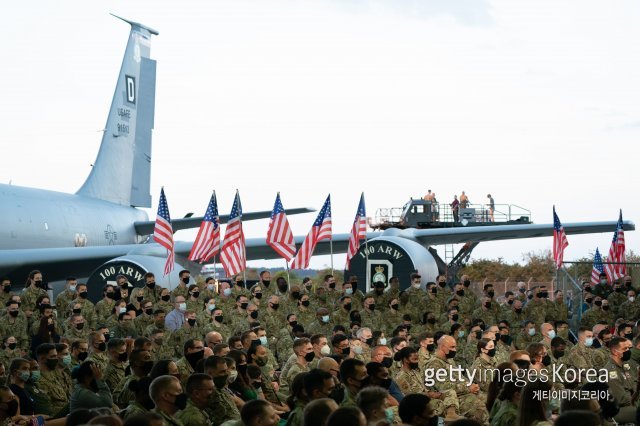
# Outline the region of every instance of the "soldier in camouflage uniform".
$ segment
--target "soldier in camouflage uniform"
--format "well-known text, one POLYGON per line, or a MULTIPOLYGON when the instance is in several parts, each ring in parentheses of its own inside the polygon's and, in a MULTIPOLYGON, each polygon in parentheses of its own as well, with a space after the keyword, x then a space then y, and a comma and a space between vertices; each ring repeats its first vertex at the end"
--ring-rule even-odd
POLYGON ((567 368, 572 368, 576 370, 582 370, 582 379, 586 378, 585 373, 586 369, 593 368, 593 354, 594 350, 592 347, 594 339, 593 336, 593 332, 587 328, 581 327, 578 332, 578 342, 569 353, 565 355, 565 364, 567 368))
POLYGON ((513 305, 512 305, 510 310, 503 314, 503 318, 500 318, 508 321, 510 325, 514 325, 521 324, 526 318, 526 317, 523 311, 522 304, 521 300, 515 300, 513 305))
POLYGON ((119 384, 125 379, 125 371, 128 366, 128 362, 127 345, 124 339, 116 338, 109 339, 107 346, 107 353, 109 360, 107 367, 104 374, 104 379, 109 388, 114 390, 118 388, 119 384))
POLYGON ((596 324, 605 319, 606 315, 602 309, 603 301, 600 296, 596 296, 594 302, 593 306, 583 313, 581 320, 580 325, 584 327, 591 328, 596 324))
POLYGON ((6 314, 0 316, 0 336, 13 336, 16 338, 18 347, 24 351, 28 350, 30 346, 29 337, 27 334, 27 319, 24 312, 20 311, 19 304, 14 301, 8 302, 6 314))
POLYGON ((516 335, 514 342, 516 349, 521 350, 525 350, 527 346, 531 343, 539 342, 543 338, 538 332, 537 334, 535 324, 532 320, 524 320, 521 332, 516 335))
MULTIPOLYGON (((459 404, 459 414, 472 418, 483 424, 488 423, 488 413, 484 403, 486 396, 481 393, 478 385, 474 384, 467 386, 464 380, 460 381, 448 380, 456 377, 449 377, 444 382, 438 382, 437 388, 440 392, 444 392, 452 390, 456 392, 457 398, 456 402, 459 404)), ((450 336, 442 336, 437 344, 438 346, 434 356, 427 363, 426 368, 435 371, 442 369, 448 370, 455 367, 452 360, 456 354, 456 340, 450 336)))
POLYGON ((210 419, 212 425, 219 425, 227 421, 240 421, 240 414, 234 402, 231 392, 227 387, 227 380, 229 376, 229 371, 225 361, 222 357, 213 356, 208 358, 205 364, 205 371, 213 380, 215 387, 213 394, 209 399, 206 411, 210 419))
POLYGON ((36 300, 41 296, 48 297, 47 293, 44 289, 44 285, 42 275, 39 271, 35 270, 30 272, 27 284, 21 295, 22 306, 21 307, 22 310, 29 319, 36 307, 36 300))
POLYGON ((155 320, 154 315, 154 310, 152 301, 142 300, 141 305, 142 313, 133 319, 133 324, 136 331, 139 336, 144 335, 145 331, 149 326, 153 325, 155 320))
POLYGON ((91 332, 86 326, 86 322, 84 317, 80 314, 75 314, 70 317, 70 328, 66 330, 65 336, 70 340, 86 340, 91 332))
POLYGON ((382 322, 382 316, 380 312, 376 310, 375 298, 371 297, 368 297, 364 299, 363 305, 364 309, 360 311, 361 321, 361 327, 368 327, 372 329, 379 329, 382 322))
POLYGON ((70 384, 66 381, 63 373, 57 369, 58 363, 57 352, 54 344, 43 344, 38 347, 36 354, 39 366, 41 377, 38 384, 38 388, 43 391, 50 401, 51 405, 51 411, 55 417, 59 417, 55 414, 68 412, 69 395, 71 394, 71 389, 70 384))
POLYGON ((319 308, 316 312, 316 320, 307 327, 305 327, 305 331, 310 335, 317 334, 321 334, 327 336, 332 336, 332 331, 333 325, 329 314, 329 310, 325 308, 319 308))
POLYGON ((95 311, 95 306, 92 302, 87 299, 88 296, 86 283, 79 283, 76 288, 77 289, 78 297, 72 301, 70 305, 69 310, 71 313, 73 310, 73 306, 77 304, 81 305, 81 312, 87 323, 87 327, 91 329, 95 329, 97 324, 97 319, 95 311))
POLYGON ((339 324, 345 327, 348 327, 350 323, 350 314, 353 308, 352 300, 350 296, 344 296, 337 300, 337 308, 331 315, 333 323, 337 325, 339 324))
POLYGON ((560 290, 556 290, 554 296, 554 300, 552 303, 552 307, 553 311, 551 315, 552 318, 557 321, 558 320, 567 321, 569 313, 568 311, 568 307, 566 303, 564 303, 564 293, 560 290))
POLYGON ((76 296, 76 292, 77 280, 72 277, 67 277, 66 282, 65 289, 59 293, 55 300, 55 304, 57 312, 57 315, 60 321, 64 321, 68 317, 70 313, 68 310, 69 305, 76 296))
POLYGON ((179 282, 177 286, 171 291, 171 295, 174 300, 177 295, 183 296, 186 300, 189 296, 189 290, 188 286, 190 281, 190 272, 186 270, 182 270, 179 274, 179 282))
POLYGON ((638 403, 636 398, 638 381, 637 374, 630 362, 632 344, 629 340, 619 337, 614 337, 611 342, 609 358, 604 368, 608 371, 608 382, 610 395, 614 397, 620 408, 619 412, 613 419, 622 424, 627 424, 634 423, 636 418, 636 408, 638 403))
POLYGON ((621 317, 628 321, 634 321, 640 318, 640 299, 636 299, 636 291, 632 289, 627 291, 627 300, 620 304, 619 310, 618 312, 620 317, 621 317))
POLYGON ((473 382, 479 385, 481 391, 486 393, 492 380, 492 376, 486 372, 496 369, 498 363, 495 357, 496 353, 496 349, 494 341, 483 338, 477 343, 477 349, 476 356, 469 369, 473 372, 473 382))
POLYGON ((157 329, 151 329, 149 336, 152 342, 152 346, 150 351, 154 362, 165 359, 173 359, 174 353, 174 349, 168 344, 165 342, 169 341, 170 335, 169 330, 157 329))
POLYGON ((212 424, 211 419, 206 410, 216 390, 212 378, 205 374, 198 373, 189 377, 186 386, 186 392, 189 396, 186 408, 178 412, 176 416, 184 426, 195 426, 208 425, 212 424))
POLYGON ((378 308, 382 311, 386 309, 386 303, 387 299, 384 290, 384 284, 382 281, 378 281, 373 284, 373 289, 366 294, 362 300, 370 297, 373 298, 374 302, 378 308))
POLYGON ((197 325, 196 314, 192 311, 186 311, 183 326, 171 334, 169 341, 169 345, 174 348, 174 356, 179 357, 183 354, 184 348, 184 344, 191 339, 202 339, 203 334, 198 324, 197 325))
POLYGON ((546 286, 542 285, 533 290, 534 298, 528 302, 525 308, 525 314, 527 318, 535 323, 538 328, 543 323, 544 323, 547 317, 553 315, 553 310, 551 304, 547 298, 548 294, 546 286))
POLYGON ((601 299, 605 299, 609 296, 612 291, 609 285, 608 286, 606 273, 602 272, 604 273, 600 273, 600 281, 591 289, 591 293, 595 296, 599 296, 601 299))
POLYGON ((288 385, 291 390, 294 379, 298 374, 310 371, 309 363, 312 361, 315 355, 310 339, 306 338, 300 338, 294 342, 293 350, 296 356, 296 362, 289 368, 284 377, 284 379, 288 385))
POLYGON ((288 313, 295 313, 298 320, 301 324, 310 324, 314 320, 315 316, 315 310, 311 306, 310 296, 307 294, 302 294, 298 303, 297 307, 288 313))
POLYGON ((390 335, 395 328, 403 322, 402 318, 404 313, 400 309, 399 298, 391 298, 388 303, 386 312, 384 314, 382 327, 378 327, 385 333, 390 335))
POLYGON ((142 289, 142 300, 151 300, 154 304, 161 300, 161 296, 163 287, 157 285, 156 282, 155 276, 152 272, 147 272, 144 276, 145 285, 142 289))
POLYGON ((493 324, 497 323, 496 317, 493 308, 493 303, 489 297, 484 297, 482 300, 482 305, 475 310, 472 315, 472 319, 480 319, 486 324, 493 324))
POLYGON ((11 335, 4 338, 2 344, 2 351, 0 351, 0 362, 4 367, 7 372, 14 358, 20 358, 22 354, 20 350, 17 345, 17 339, 11 335))
POLYGON ((135 399, 135 393, 129 390, 129 386, 132 381, 137 381, 146 376, 150 373, 154 363, 151 353, 147 350, 133 349, 129 357, 129 364, 132 374, 128 375, 113 389, 112 394, 114 403, 120 407, 126 407, 131 401, 135 399))
POLYGON ((95 310, 98 323, 104 323, 111 314, 116 303, 115 300, 115 288, 111 285, 105 285, 103 288, 103 298, 95 304, 95 310))
POLYGON ((215 331, 221 334, 225 340, 232 336, 230 327, 225 323, 225 317, 222 309, 217 307, 212 311, 210 320, 204 325, 202 331, 205 335, 211 331, 215 331))

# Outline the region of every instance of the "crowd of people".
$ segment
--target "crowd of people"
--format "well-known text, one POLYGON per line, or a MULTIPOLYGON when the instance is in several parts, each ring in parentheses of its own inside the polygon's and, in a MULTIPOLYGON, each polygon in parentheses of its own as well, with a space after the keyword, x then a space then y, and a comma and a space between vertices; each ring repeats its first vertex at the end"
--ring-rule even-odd
POLYGON ((157 284, 153 273, 145 274, 143 287, 133 287, 123 275, 112 285, 105 285, 99 302, 88 301, 87 285, 68 277, 64 290, 51 301, 39 270, 31 272, 24 289, 15 293, 9 280, 3 279, 0 296, 5 306, 0 323, 0 424, 98 425, 162 425, 331 426, 372 424, 536 426, 573 424, 592 425, 635 423, 638 400, 638 363, 640 359, 640 339, 637 332, 640 304, 630 277, 609 284, 604 276, 599 284, 584 283, 584 303, 579 329, 569 330, 570 314, 561 291, 550 292, 543 284, 529 289, 524 283, 498 297, 490 282, 477 289, 465 275, 450 286, 443 275, 425 285, 421 276, 391 277, 388 283, 378 282, 365 294, 355 275, 339 284, 332 274, 317 282, 306 277, 301 284, 291 284, 281 276, 272 282, 270 271, 261 271, 259 281, 247 287, 239 275, 229 282, 193 278, 188 270, 182 270, 179 285, 170 290, 157 284))

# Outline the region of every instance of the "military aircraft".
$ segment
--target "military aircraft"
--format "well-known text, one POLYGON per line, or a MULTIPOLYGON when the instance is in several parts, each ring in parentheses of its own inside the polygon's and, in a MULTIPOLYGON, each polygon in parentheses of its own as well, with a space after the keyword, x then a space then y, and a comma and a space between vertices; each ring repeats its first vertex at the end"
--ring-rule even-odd
MULTIPOLYGON (((145 272, 150 271, 160 275, 166 259, 166 250, 151 240, 154 224, 139 207, 151 207, 150 183, 152 130, 154 123, 156 61, 150 58, 150 39, 159 33, 144 25, 117 17, 130 24, 131 28, 99 152, 89 175, 79 190, 74 194, 0 184, 0 277, 7 277, 17 284, 22 283, 31 269, 40 269, 48 281, 60 280, 69 275, 86 278, 90 288, 90 296, 100 294, 102 286, 120 274, 126 275, 131 283, 139 285, 145 272)), ((553 224, 537 224, 523 223, 478 227, 465 227, 426 229, 400 229, 392 227, 381 232, 369 233, 367 245, 363 244, 346 272, 356 274, 369 284, 376 273, 408 276, 409 272, 420 271, 424 283, 433 279, 446 268, 431 245, 463 243, 475 246, 478 242, 549 236, 553 234, 553 224)), ((612 232, 615 228, 616 222, 565 223, 566 234, 612 232)), ((247 259, 269 259, 279 257, 266 243, 264 238, 247 238, 246 243, 247 259)), ((176 274, 183 267, 193 242, 176 241, 176 263, 173 274, 158 282, 165 285, 178 282, 176 274)), ((187 217, 171 221, 174 231, 199 226, 203 217, 187 217)), ((333 234, 332 253, 345 253, 348 246, 349 234, 333 234)), ((270 217, 270 211, 243 213, 243 221, 270 217)), ((331 248, 326 240, 317 245, 314 255, 329 254, 331 248)), ((287 214, 306 213, 314 210, 306 208, 288 209, 287 214)), ((624 230, 635 230, 633 222, 625 222, 624 230)), ((304 235, 294 238, 298 245, 303 241, 304 235)), ((220 216, 220 222, 224 224, 228 217, 220 216)))

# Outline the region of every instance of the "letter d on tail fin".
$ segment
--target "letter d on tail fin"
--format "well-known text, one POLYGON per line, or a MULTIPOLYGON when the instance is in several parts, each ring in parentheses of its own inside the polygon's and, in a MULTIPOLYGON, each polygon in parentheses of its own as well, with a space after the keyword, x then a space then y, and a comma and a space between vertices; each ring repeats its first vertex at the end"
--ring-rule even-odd
POLYGON ((150 58, 150 37, 159 33, 143 25, 117 17, 132 25, 101 144, 95 163, 88 177, 76 194, 104 200, 126 206, 151 207, 150 182, 151 141, 154 124, 156 61, 150 58))

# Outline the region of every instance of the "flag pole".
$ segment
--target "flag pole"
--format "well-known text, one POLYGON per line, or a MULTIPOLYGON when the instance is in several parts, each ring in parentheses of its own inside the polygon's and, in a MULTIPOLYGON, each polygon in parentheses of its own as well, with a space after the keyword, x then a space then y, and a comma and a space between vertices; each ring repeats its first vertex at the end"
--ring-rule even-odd
POLYGON ((289 286, 291 286, 291 284, 289 272, 289 267, 288 263, 286 259, 285 260, 284 258, 285 262, 287 277, 287 281, 289 286))
POLYGON ((330 247, 331 265, 331 273, 333 276, 334 272, 333 253, 333 241, 331 237, 330 242, 330 247))

